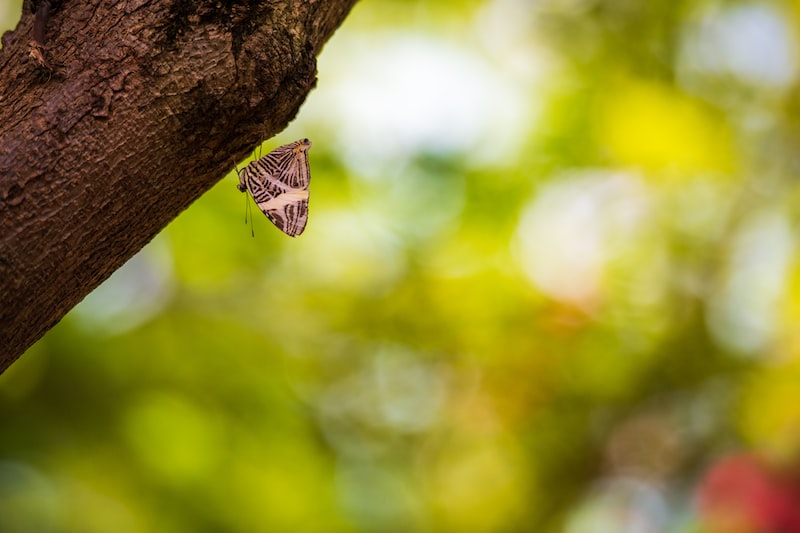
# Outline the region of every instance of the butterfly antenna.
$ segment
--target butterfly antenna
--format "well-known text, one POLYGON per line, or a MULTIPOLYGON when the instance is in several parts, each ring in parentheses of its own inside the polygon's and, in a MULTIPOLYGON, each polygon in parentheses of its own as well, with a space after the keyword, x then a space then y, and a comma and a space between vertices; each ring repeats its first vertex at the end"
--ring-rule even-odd
POLYGON ((248 221, 249 201, 249 200, 246 192, 244 196, 245 198, 245 213, 244 222, 246 225, 248 221))
MULTIPOLYGON (((247 205, 247 210, 250 214, 250 219, 251 235, 254 239, 254 221, 252 215, 252 210, 250 202, 248 200, 247 205)), ((247 212, 246 215, 247 217, 247 212)))
POLYGON ((254 221, 252 215, 251 206, 249 200, 249 194, 245 193, 245 224, 247 224, 249 217, 250 221, 251 231, 251 236, 254 237, 254 221))

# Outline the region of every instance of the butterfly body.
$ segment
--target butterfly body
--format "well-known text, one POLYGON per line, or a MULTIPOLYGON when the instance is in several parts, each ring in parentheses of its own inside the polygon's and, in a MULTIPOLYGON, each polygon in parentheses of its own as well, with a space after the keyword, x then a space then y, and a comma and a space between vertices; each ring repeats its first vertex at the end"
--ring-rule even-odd
POLYGON ((239 173, 238 189, 243 192, 248 191, 260 209, 278 229, 293 237, 300 235, 304 230, 307 222, 310 174, 307 152, 312 143, 307 139, 302 139, 280 147, 249 164, 239 173))

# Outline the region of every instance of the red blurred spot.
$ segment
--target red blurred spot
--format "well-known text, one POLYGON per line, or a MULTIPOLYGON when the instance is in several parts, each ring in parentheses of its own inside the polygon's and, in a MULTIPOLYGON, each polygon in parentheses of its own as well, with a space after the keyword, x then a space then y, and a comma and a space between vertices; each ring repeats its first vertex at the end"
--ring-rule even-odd
POLYGON ((800 488, 775 472, 770 471, 756 459, 747 455, 742 454, 728 457, 716 463, 704 477, 699 488, 698 501, 701 518, 704 525, 710 533, 800 533, 800 488))

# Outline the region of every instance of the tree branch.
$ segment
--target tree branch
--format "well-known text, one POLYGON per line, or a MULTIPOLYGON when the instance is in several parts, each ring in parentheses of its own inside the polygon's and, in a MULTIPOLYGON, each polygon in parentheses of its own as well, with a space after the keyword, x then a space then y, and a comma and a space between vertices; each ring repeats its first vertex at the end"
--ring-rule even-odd
POLYGON ((67 0, 46 19, 46 55, 55 72, 49 73, 28 56, 34 15, 26 11, 16 31, 5 33, 0 58, 0 373, 80 301, 225 174, 259 142, 281 131, 295 115, 316 80, 316 56, 357 0, 67 0))

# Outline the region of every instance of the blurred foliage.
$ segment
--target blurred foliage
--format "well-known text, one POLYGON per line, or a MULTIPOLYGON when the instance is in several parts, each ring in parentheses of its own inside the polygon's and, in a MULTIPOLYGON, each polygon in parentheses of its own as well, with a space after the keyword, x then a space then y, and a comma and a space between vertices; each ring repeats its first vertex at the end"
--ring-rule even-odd
MULTIPOLYGON (((297 240, 286 238, 256 212, 254 239, 243 223, 244 202, 230 174, 62 321, 0 378, 0 532, 409 531, 474 532, 528 531, 607 532, 797 531, 765 515, 798 503, 793 481, 800 465, 800 275, 796 235, 800 197, 795 186, 800 148, 797 4, 786 1, 641 0, 371 0, 360 3, 320 56, 318 85, 287 132, 264 143, 265 150, 303 136, 313 139, 311 213, 307 232, 297 240), (754 485, 765 500, 743 506, 754 485), (740 495, 719 492, 745 478, 740 495), (739 514, 724 514, 731 501, 739 514)), ((18 17, 17 1, 0 14, 9 29, 18 17)))

